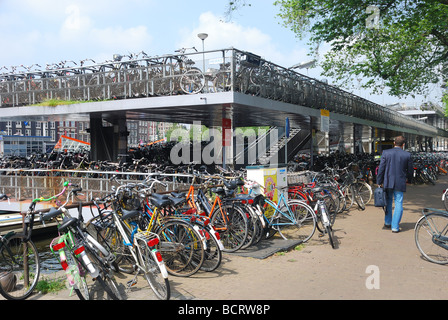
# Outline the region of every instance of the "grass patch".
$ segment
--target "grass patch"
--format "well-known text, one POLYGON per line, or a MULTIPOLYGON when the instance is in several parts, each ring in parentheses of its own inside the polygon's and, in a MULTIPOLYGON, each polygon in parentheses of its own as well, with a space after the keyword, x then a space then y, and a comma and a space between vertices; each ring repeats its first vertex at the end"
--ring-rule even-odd
POLYGON ((42 293, 43 294, 51 293, 55 293, 60 291, 66 288, 65 281, 66 281, 65 276, 64 278, 52 279, 46 279, 44 278, 38 281, 35 290, 42 293))
POLYGON ((97 100, 87 100, 83 101, 79 100, 69 100, 51 99, 47 99, 39 103, 31 105, 32 106, 48 106, 52 107, 60 105, 68 105, 72 104, 85 103, 99 101, 97 100))

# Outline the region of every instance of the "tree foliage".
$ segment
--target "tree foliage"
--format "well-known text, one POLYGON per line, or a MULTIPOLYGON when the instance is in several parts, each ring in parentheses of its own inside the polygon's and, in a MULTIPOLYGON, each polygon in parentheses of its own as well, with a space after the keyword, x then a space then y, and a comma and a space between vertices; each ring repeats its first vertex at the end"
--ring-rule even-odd
POLYGON ((379 94, 385 87, 389 88, 389 93, 396 96, 402 96, 410 94, 425 94, 431 84, 447 81, 448 71, 448 0, 422 0, 395 1, 387 0, 378 0, 371 2, 352 0, 279 0, 274 3, 281 7, 281 13, 285 26, 289 27, 300 37, 310 33, 310 44, 314 45, 325 42, 331 45, 331 49, 325 54, 321 64, 325 75, 334 79, 341 85, 346 87, 359 78, 369 79, 362 85, 372 89, 379 94))

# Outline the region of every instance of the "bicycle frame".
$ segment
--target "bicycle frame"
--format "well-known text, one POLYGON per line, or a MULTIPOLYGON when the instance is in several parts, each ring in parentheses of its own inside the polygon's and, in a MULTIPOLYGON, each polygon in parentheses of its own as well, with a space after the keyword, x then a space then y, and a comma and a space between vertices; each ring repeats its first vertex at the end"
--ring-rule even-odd
POLYGON ((283 193, 280 193, 280 196, 276 204, 275 202, 274 202, 268 198, 265 198, 265 202, 269 205, 274 209, 274 213, 272 215, 269 220, 265 215, 263 215, 267 222, 269 227, 274 227, 280 225, 288 225, 293 224, 297 221, 296 220, 293 213, 292 213, 290 208, 283 193), (291 223, 287 223, 277 224, 273 223, 274 219, 276 218, 278 214, 282 215, 287 218, 290 222, 291 223), (288 212, 285 212, 280 209, 285 208, 286 208, 288 212))
MULTIPOLYGON (((150 227, 145 231, 139 230, 137 225, 134 225, 131 235, 131 239, 128 237, 124 227, 125 222, 122 220, 116 211, 113 211, 112 214, 115 224, 120 233, 123 238, 123 244, 128 247, 131 254, 136 264, 136 266, 139 270, 143 270, 145 273, 145 268, 139 264, 140 259, 138 257, 142 256, 139 246, 136 246, 135 245, 137 238, 145 239, 152 233, 150 227), (137 247, 137 251, 135 248, 137 247)), ((151 253, 154 259, 158 265, 164 278, 168 278, 168 273, 165 266, 164 262, 160 254, 156 249, 152 249, 151 253)), ((159 239, 157 236, 157 241, 155 240, 149 239, 145 241, 149 247, 154 247, 159 243, 159 239)), ((151 222, 153 221, 153 217, 151 217, 151 222)), ((139 274, 137 272, 136 276, 139 274)))

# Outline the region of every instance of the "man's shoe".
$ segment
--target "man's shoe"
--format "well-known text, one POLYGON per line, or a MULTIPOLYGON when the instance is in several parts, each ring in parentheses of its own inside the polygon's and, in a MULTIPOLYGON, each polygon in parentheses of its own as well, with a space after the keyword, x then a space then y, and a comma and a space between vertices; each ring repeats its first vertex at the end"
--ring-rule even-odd
POLYGON ((382 229, 385 229, 383 230, 387 229, 391 229, 391 225, 387 225, 385 223, 382 229))
POLYGON ((400 229, 396 230, 392 230, 392 233, 398 233, 402 230, 400 229))

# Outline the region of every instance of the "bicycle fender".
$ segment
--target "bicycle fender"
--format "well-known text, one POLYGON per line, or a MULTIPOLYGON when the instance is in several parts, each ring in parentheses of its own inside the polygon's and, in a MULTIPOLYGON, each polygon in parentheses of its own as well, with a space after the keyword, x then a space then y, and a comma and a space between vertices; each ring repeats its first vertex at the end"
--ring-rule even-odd
POLYGON ((168 274, 164 261, 159 261, 159 260, 156 255, 157 251, 158 250, 154 249, 150 251, 153 257, 154 261, 156 261, 158 266, 159 266, 160 271, 164 279, 166 279, 168 278, 168 274))

